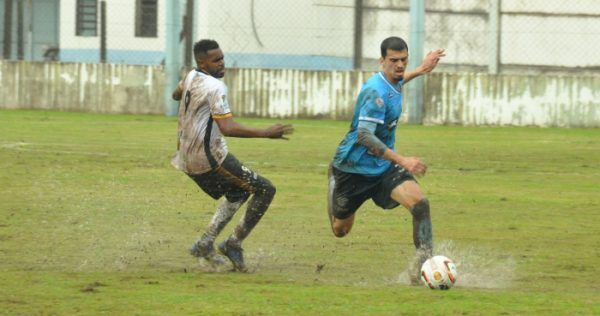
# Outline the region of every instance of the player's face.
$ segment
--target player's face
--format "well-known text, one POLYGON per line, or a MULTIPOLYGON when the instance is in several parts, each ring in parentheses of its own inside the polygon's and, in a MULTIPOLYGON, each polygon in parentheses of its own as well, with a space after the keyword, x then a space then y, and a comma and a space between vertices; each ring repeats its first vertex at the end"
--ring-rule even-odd
POLYGON ((381 57, 380 61, 384 73, 387 79, 393 83, 396 83, 402 80, 408 61, 408 51, 406 50, 398 51, 390 49, 387 49, 387 54, 385 58, 381 57))
POLYGON ((219 47, 208 51, 206 57, 200 59, 199 63, 202 70, 207 73, 216 78, 222 78, 224 75, 225 64, 224 61, 224 56, 222 51, 219 47))

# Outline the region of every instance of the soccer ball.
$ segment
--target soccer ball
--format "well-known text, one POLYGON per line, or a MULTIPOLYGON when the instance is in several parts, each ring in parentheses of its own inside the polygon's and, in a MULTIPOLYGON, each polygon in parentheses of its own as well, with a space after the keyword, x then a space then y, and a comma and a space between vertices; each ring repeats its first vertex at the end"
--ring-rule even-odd
POLYGON ((421 279, 423 283, 431 289, 449 290, 453 286, 457 279, 457 270, 453 261, 445 256, 438 255, 428 259, 423 264, 421 268, 421 279))

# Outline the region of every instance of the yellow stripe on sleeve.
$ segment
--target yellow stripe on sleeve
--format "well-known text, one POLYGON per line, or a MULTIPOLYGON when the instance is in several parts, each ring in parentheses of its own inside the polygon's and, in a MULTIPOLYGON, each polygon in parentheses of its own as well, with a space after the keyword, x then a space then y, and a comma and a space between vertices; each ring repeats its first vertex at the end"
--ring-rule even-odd
POLYGON ((232 113, 228 113, 224 114, 213 114, 212 117, 214 119, 221 119, 228 118, 233 116, 232 113))

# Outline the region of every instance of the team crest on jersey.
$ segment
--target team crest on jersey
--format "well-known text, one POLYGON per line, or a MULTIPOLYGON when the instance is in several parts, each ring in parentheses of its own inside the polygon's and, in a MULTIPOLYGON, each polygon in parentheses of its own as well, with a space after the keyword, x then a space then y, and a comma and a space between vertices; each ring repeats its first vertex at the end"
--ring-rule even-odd
POLYGON ((382 98, 378 97, 375 100, 376 105, 379 107, 383 107, 384 105, 384 100, 382 98))

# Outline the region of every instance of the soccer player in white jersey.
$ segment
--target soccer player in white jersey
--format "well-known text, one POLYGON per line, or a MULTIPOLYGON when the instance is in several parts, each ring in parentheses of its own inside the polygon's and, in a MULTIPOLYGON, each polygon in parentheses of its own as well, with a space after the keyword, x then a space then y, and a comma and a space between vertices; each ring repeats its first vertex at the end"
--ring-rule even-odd
POLYGON ((215 265, 225 263, 216 253, 214 246, 215 239, 239 208, 250 198, 245 213, 230 236, 219 245, 219 251, 231 261, 235 270, 243 272, 247 271, 243 256, 241 244, 265 213, 277 191, 270 181, 243 165, 228 151, 224 136, 239 137, 281 138, 286 139, 284 135, 292 133, 293 129, 291 125, 276 124, 264 129, 253 128, 242 125, 234 121, 227 98, 227 87, 219 78, 223 78, 225 66, 223 53, 216 41, 205 39, 195 43, 193 50, 197 68, 191 71, 187 75, 177 86, 172 95, 175 100, 180 100, 177 151, 171 165, 187 174, 205 192, 215 200, 225 197, 219 206, 201 238, 196 241, 189 252, 196 257, 203 258, 215 265))
MULTIPOLYGON (((407 71, 408 55, 408 47, 403 39, 396 37, 389 37, 380 44, 382 71, 372 76, 363 86, 356 101, 354 114, 350 129, 338 147, 329 170, 328 213, 332 230, 336 237, 343 237, 349 233, 353 225, 356 211, 366 200, 371 199, 381 208, 390 209, 402 205, 411 212, 413 219, 413 239, 417 252, 412 270, 419 267, 432 253, 432 233, 429 204, 413 175, 424 175, 428 167, 419 159, 402 155, 395 148, 396 127, 402 111, 402 86, 415 77, 431 72, 437 65, 440 58, 444 56, 444 50, 437 50, 429 53, 419 67, 412 71, 407 71)), ((409 272, 413 284, 418 278, 418 270, 409 272)))

